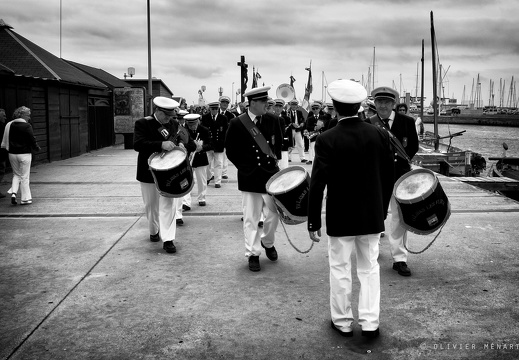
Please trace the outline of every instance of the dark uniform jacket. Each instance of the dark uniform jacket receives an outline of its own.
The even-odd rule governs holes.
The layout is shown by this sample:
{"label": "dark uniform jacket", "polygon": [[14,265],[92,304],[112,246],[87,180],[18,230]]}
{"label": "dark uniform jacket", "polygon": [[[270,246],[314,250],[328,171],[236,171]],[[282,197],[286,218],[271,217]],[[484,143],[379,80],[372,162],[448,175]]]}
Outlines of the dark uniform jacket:
{"label": "dark uniform jacket", "polygon": [[326,234],[334,237],[372,234],[384,231],[384,224],[393,187],[393,155],[390,147],[388,133],[363,121],[357,117],[343,119],[335,127],[324,132],[317,137],[315,148],[315,155],[311,177],[308,212],[308,231],[317,231],[322,227],[321,220],[321,212],[324,189],[327,185],[326,214]]}
{"label": "dark uniform jacket", "polygon": [[213,120],[212,115],[209,113],[202,115],[201,122],[204,127],[208,128],[211,134],[213,149],[216,152],[223,152],[225,147],[225,136],[227,131],[228,125],[228,121],[227,117],[218,113],[215,120]]}
{"label": "dark uniform jacket", "polygon": [[282,146],[282,151],[287,151],[290,149],[289,148],[293,147],[293,142],[292,131],[291,122],[289,118],[284,111],[279,115],[279,120],[282,133],[283,137]]}
{"label": "dark uniform jacket", "polygon": [[[161,134],[159,130],[162,126],[153,116],[137,119],[134,128],[134,150],[138,152],[137,169],[136,179],[141,182],[148,183],[152,183],[154,182],[152,174],[149,169],[148,160],[151,155],[156,152],[162,152],[162,142],[167,140]],[[193,139],[189,138],[187,142],[178,137],[175,142],[176,144],[183,143],[188,152],[196,150],[196,146]],[[173,120],[164,125],[164,126],[169,132],[173,137],[178,132],[179,123]]]}
{"label": "dark uniform jacket", "polygon": [[[323,115],[319,115],[319,113],[317,116],[312,112],[308,114],[306,121],[306,130],[308,131],[309,135],[316,130],[315,130],[317,123],[318,120],[322,120],[323,124],[326,122],[322,119],[324,118],[324,113]],[[315,136],[310,139],[311,142],[315,142],[316,138],[316,136]],[[323,126],[319,131],[319,133],[323,131],[324,131],[324,124]]]}
{"label": "dark uniform jacket", "polygon": [[[403,146],[408,156],[412,159],[419,149],[419,142],[417,132],[416,134],[415,122],[413,118],[406,115],[395,112],[395,116],[390,131],[400,142]],[[411,170],[411,167],[408,161],[399,156],[397,156],[395,151],[395,182],[404,174]],[[377,114],[366,120],[368,122],[380,126],[382,122]],[[376,121],[378,119],[381,121]]]}
{"label": "dark uniform jacket", "polygon": [[23,121],[25,122],[12,122],[10,126],[9,139],[9,153],[14,154],[29,154],[35,151],[39,151],[40,149],[39,145],[38,145],[34,135],[33,129],[30,123]]}
{"label": "dark uniform jacket", "polygon": [[223,111],[225,112],[221,112],[220,110],[220,114],[225,116],[228,120],[229,121],[236,116],[231,112],[228,110]]}
{"label": "dark uniform jacket", "polygon": [[213,150],[211,136],[209,130],[205,127],[201,125],[198,125],[195,131],[188,129],[191,138],[201,140],[203,141],[202,150],[199,152],[194,153],[194,157],[192,165],[193,168],[204,166],[208,165],[207,151]]}
{"label": "dark uniform jacket", "polygon": [[[296,128],[292,125],[292,128],[297,132],[303,131],[305,127],[305,119],[302,112],[300,110],[296,110],[297,119],[299,126],[299,128]],[[296,124],[295,123],[295,119],[293,115],[293,113],[291,109],[290,108],[287,112],[287,116],[289,117],[291,124]]]}
{"label": "dark uniform jacket", "polygon": [[[231,119],[227,133],[225,142],[225,146],[228,159],[235,165],[238,171],[238,189],[242,191],[260,193],[266,193],[266,184],[272,175],[279,171],[277,164],[277,160],[263,153],[251,135],[244,126],[241,120],[243,118],[247,121],[252,121],[247,112],[235,118]],[[277,159],[281,158],[281,154],[282,134],[278,119],[271,114],[264,114],[256,125],[263,135]]]}

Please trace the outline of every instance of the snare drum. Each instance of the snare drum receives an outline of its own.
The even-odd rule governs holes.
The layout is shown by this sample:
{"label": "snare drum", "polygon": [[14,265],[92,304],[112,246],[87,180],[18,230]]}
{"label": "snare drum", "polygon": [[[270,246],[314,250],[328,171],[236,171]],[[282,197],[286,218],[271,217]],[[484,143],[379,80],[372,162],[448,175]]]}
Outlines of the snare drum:
{"label": "snare drum", "polygon": [[272,196],[280,215],[281,220],[288,225],[293,225],[302,223],[307,221],[308,198],[310,183],[310,177],[306,170],[300,166],[291,166],[280,171],[272,176],[268,181],[266,185],[267,193]]}
{"label": "snare drum", "polygon": [[427,169],[415,169],[405,174],[396,181],[394,188],[394,195],[401,212],[404,228],[414,233],[423,235],[432,233],[442,226],[450,216],[450,204],[447,197],[434,173]]}
{"label": "snare drum", "polygon": [[187,194],[192,190],[194,184],[193,177],[193,172],[187,155],[187,151],[180,147],[174,147],[171,151],[164,153],[154,153],[148,160],[149,168],[153,176],[155,184],[159,193],[163,196],[167,197],[178,198],[182,197]]}

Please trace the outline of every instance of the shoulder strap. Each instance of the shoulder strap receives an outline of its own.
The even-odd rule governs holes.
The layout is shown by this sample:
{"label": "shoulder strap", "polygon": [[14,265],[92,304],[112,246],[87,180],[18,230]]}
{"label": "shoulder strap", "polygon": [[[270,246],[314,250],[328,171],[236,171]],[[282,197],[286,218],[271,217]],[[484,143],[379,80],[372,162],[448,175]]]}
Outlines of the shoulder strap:
{"label": "shoulder strap", "polygon": [[[245,115],[239,116],[240,120],[262,151],[264,153],[272,158],[277,159],[275,155],[272,151],[265,138],[261,132],[257,127],[252,120],[250,120],[249,116],[244,114]],[[251,121],[247,121],[246,117],[247,118]]]}
{"label": "shoulder strap", "polygon": [[378,126],[386,130],[389,135],[390,141],[399,156],[409,162],[411,161],[410,157],[407,154],[404,147],[402,145],[398,138],[387,128],[385,126],[381,120],[378,115],[374,115],[370,117],[370,121],[373,125]]}

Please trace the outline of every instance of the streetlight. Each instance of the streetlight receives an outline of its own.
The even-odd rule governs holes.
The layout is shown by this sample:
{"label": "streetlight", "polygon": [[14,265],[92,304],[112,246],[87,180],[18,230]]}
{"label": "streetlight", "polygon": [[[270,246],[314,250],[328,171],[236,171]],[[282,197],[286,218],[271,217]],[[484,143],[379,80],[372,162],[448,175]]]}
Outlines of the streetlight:
{"label": "streetlight", "polygon": [[235,103],[234,102],[234,82],[232,82],[232,86],[231,99],[231,104]]}
{"label": "streetlight", "polygon": [[221,97],[223,93],[223,88],[221,87],[218,88],[219,96]]}

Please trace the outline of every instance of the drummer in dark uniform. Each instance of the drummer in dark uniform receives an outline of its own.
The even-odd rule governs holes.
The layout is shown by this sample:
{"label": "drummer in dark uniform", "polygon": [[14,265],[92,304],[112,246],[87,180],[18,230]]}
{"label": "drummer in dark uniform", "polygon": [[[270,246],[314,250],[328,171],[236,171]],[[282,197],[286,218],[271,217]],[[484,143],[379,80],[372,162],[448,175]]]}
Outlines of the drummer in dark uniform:
{"label": "drummer in dark uniform", "polygon": [[[271,87],[262,87],[252,89],[244,94],[249,100],[249,109],[236,118],[231,119],[225,142],[228,159],[236,166],[238,173],[238,189],[242,192],[243,224],[245,243],[245,256],[248,257],[250,271],[261,271],[259,259],[263,247],[269,260],[276,261],[279,256],[274,246],[276,229],[279,222],[279,216],[272,198],[266,191],[266,184],[270,177],[279,171],[277,162],[281,155],[282,135],[278,120],[271,116],[265,116],[267,109],[268,91]],[[262,213],[265,217],[263,227],[258,226]],[[261,139],[256,140],[260,133]]]}
{"label": "drummer in dark uniform", "polygon": [[[154,111],[153,115],[135,121],[134,136],[134,150],[138,152],[136,179],[139,181],[150,233],[150,241],[154,242],[163,241],[163,249],[169,253],[177,252],[174,243],[176,232],[175,210],[182,198],[171,198],[160,195],[154,183],[153,176],[149,168],[148,160],[152,154],[171,151],[177,146],[184,148],[188,151],[194,151],[197,147],[187,132],[179,133],[179,124],[175,119],[175,109],[180,105],[175,100],[165,97],[155,97],[153,101]],[[176,134],[180,134],[173,142],[173,138]]]}
{"label": "drummer in dark uniform", "polygon": [[207,152],[209,164],[208,169],[208,179],[207,183],[214,179],[215,188],[221,188],[222,172],[223,168],[225,135],[228,127],[228,118],[224,115],[220,114],[219,110],[220,106],[220,102],[216,101],[208,104],[210,112],[202,116],[201,122],[204,127],[208,128],[211,134],[213,149]]}
{"label": "drummer in dark uniform", "polygon": [[[412,159],[418,150],[419,144],[414,119],[406,115],[394,111],[393,109],[399,99],[399,95],[397,91],[389,87],[380,87],[373,90],[371,94],[373,97],[377,113],[365,121],[389,130],[398,140],[401,144],[409,158]],[[390,248],[393,259],[393,269],[403,276],[411,276],[411,271],[407,265],[408,252],[405,248],[404,243],[407,239],[407,231],[404,226],[396,199],[392,195],[390,204],[391,210],[391,218],[389,236]],[[403,175],[411,170],[409,162],[395,152],[395,176],[393,180],[393,184]]]}
{"label": "drummer in dark uniform", "polygon": [[206,206],[207,180],[207,168],[208,164],[207,151],[212,151],[212,145],[211,136],[209,130],[201,125],[200,124],[200,114],[191,114],[184,116],[190,136],[194,141],[196,145],[196,149],[193,155],[192,166],[196,178],[198,193],[197,199],[199,206]]}
{"label": "drummer in dark uniform", "polygon": [[392,190],[393,168],[393,159],[387,132],[367,124],[358,117],[358,110],[367,93],[364,87],[358,83],[350,80],[338,80],[329,84],[328,90],[338,115],[338,124],[317,137],[315,148],[315,158],[311,176],[308,209],[308,229],[310,238],[314,241],[318,241],[321,234],[321,219],[322,205],[325,188],[327,189],[326,212],[326,232],[328,236],[328,255],[330,270],[330,293],[331,327],[345,337],[353,336],[353,331],[351,255],[356,251],[357,274],[360,284],[358,307],[358,323],[362,329],[362,335],[368,337],[377,337],[379,333],[380,291],[380,273],[378,261],[380,233],[384,230],[384,223]]}

